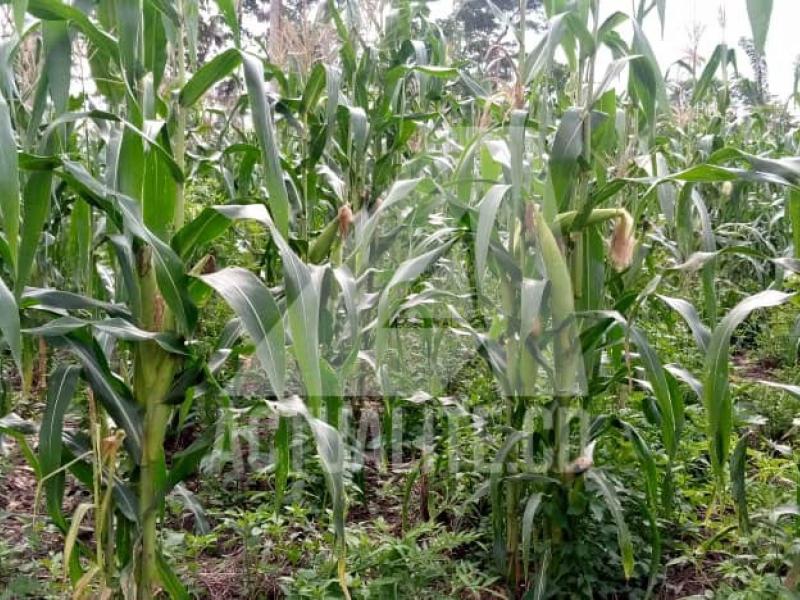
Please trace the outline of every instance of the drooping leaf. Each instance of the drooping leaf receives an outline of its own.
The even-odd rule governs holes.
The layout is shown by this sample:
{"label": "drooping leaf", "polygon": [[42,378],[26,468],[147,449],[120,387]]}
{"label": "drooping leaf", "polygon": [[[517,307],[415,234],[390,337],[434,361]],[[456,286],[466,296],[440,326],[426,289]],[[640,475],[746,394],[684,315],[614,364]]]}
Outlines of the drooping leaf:
{"label": "drooping leaf", "polygon": [[198,70],[183,87],[179,96],[180,105],[185,108],[193,106],[211,87],[232,73],[242,62],[242,53],[236,49],[228,49],[217,55]]}
{"label": "drooping leaf", "polygon": [[48,21],[69,21],[76,25],[91,42],[109,56],[117,56],[118,52],[117,40],[112,36],[95,25],[87,15],[80,10],[59,0],[28,0],[28,12],[38,18]]}
{"label": "drooping leaf", "polygon": [[62,312],[66,310],[101,310],[113,317],[119,317],[130,320],[132,315],[124,305],[105,302],[70,292],[63,291],[47,288],[27,288],[22,296],[20,303],[22,308],[29,308],[33,307],[54,312]]}
{"label": "drooping leaf", "polygon": [[78,359],[82,365],[84,376],[107,412],[119,427],[126,432],[124,444],[137,464],[141,459],[142,451],[142,417],[133,399],[132,393],[125,383],[112,373],[105,357],[97,342],[79,331],[56,339],[59,343],[63,343]]}
{"label": "drooping leaf", "polygon": [[708,327],[702,321],[695,307],[687,301],[679,298],[675,298],[663,295],[657,295],[657,297],[674,310],[683,318],[690,329],[699,349],[704,353],[707,349],[711,333]]}
{"label": "drooping leaf", "polygon": [[[89,174],[83,166],[71,161],[64,161],[63,168],[58,174],[91,201],[103,200],[111,202],[118,212],[126,228],[135,236],[149,245],[152,250],[152,261],[159,289],[167,305],[172,311],[182,332],[187,333],[193,330],[197,317],[197,310],[189,295],[187,278],[182,261],[171,247],[146,227],[143,222],[140,206],[132,199],[122,194],[118,194],[108,189]],[[98,206],[107,211],[108,206],[99,201]]]}
{"label": "drooping leaf", "polygon": [[281,313],[269,290],[250,272],[241,268],[227,268],[219,272],[199,277],[221,295],[236,313],[245,329],[255,344],[255,351],[261,366],[264,370],[277,397],[282,399],[285,389],[285,337]]}

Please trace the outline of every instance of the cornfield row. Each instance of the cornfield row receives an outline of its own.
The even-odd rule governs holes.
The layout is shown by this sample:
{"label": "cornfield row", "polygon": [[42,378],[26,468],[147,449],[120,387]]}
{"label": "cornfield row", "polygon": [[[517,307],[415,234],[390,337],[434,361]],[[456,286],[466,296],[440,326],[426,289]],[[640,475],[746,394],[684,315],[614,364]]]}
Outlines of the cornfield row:
{"label": "cornfield row", "polygon": [[[251,359],[267,383],[252,403],[275,417],[269,487],[278,512],[297,469],[291,459],[298,420],[311,435],[326,486],[317,493],[330,511],[339,595],[350,597],[346,516],[355,478],[344,422],[366,397],[379,399],[381,440],[391,441],[399,408],[442,403],[461,364],[475,356],[491,371],[502,437],[482,478],[494,563],[511,597],[547,598],[588,515],[587,496],[598,498],[616,535],[624,578],[642,577],[640,552],[649,557],[642,589],[651,594],[663,573],[662,547],[678,508],[688,406],[699,407],[715,494],[707,517],[735,506],[741,533],[751,526],[745,483],[749,443],[758,432],[740,425],[731,386],[732,338],[753,311],[785,304],[794,307],[800,260],[800,135],[796,126],[778,133],[765,112],[742,118],[730,81],[736,66],[736,50],[720,43],[702,69],[688,74],[689,92],[665,78],[643,29],[646,20],[669,18],[665,0],[601,18],[600,0],[545,1],[547,27],[536,44],[506,55],[503,86],[451,58],[442,29],[415,4],[398,1],[378,33],[358,25],[352,3],[322,2],[317,18],[336,34],[336,57],[302,66],[277,66],[243,38],[237,1],[216,0],[232,46],[197,64],[197,0],[8,1],[14,32],[3,42],[0,112],[0,319],[8,393],[18,400],[35,396],[34,375],[51,358],[42,413],[29,421],[11,413],[0,420],[0,431],[14,439],[36,474],[48,519],[63,533],[63,568],[73,597],[190,597],[159,540],[166,501],[221,442],[217,433],[183,427],[204,397],[231,415],[228,381],[242,356]],[[642,495],[637,515],[649,533],[648,550],[635,549],[614,464],[595,465],[596,447],[625,445],[638,468]],[[697,343],[684,365],[664,356],[647,320],[676,314]],[[755,50],[763,55],[772,1],[747,0]],[[632,423],[597,399],[612,397],[621,406],[634,390],[644,391],[644,418]],[[408,476],[408,487],[448,476],[425,449]],[[65,483],[74,478],[90,492],[69,515],[64,510]],[[516,39],[527,40],[524,2],[506,18]],[[789,323],[789,360],[796,366],[798,327]],[[167,442],[184,430],[193,438],[175,453]],[[792,381],[762,383],[800,397]],[[673,112],[677,102],[695,117],[679,124]],[[206,181],[210,198],[191,192]]]}

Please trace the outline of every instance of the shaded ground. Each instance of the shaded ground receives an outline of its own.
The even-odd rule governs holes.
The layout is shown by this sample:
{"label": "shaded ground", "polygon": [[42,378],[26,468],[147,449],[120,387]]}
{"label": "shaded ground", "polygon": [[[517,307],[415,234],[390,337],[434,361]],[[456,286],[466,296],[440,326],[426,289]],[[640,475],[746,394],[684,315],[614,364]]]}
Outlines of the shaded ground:
{"label": "shaded ground", "polygon": [[[39,514],[37,527],[33,527],[36,477],[17,452],[12,452],[0,473],[0,526],[5,552],[0,563],[0,598],[30,597],[35,598],[62,597],[56,588],[60,569],[53,572],[48,567],[62,548],[62,537],[46,524],[46,517]],[[249,555],[239,539],[221,536],[213,549],[201,552],[194,558],[187,579],[191,580],[195,591],[210,599],[221,600],[258,597],[268,599],[281,597],[281,578],[290,574],[293,567],[287,563],[277,565],[268,576],[248,567],[248,563],[258,560],[262,557]],[[364,523],[381,517],[395,535],[402,535],[401,507],[399,499],[378,491],[384,488],[389,478],[398,476],[381,472],[374,459],[366,465],[365,477],[368,489],[377,491],[368,495],[366,502],[353,502],[348,514],[349,523]],[[656,596],[662,600],[670,600],[703,594],[705,590],[713,589],[716,580],[715,569],[722,557],[710,552],[697,565],[689,562],[667,566],[666,581]],[[419,520],[421,513],[421,492],[425,482],[418,481],[410,498],[409,527]],[[507,597],[502,585],[472,593],[466,590],[461,594],[462,598],[486,599]],[[11,585],[20,586],[20,579],[27,580],[18,591],[19,595],[3,596],[1,591]],[[67,505],[77,502],[74,490],[68,490]],[[302,537],[303,531],[299,528],[291,534]]]}
{"label": "shaded ground", "polygon": [[687,561],[675,565],[667,566],[664,573],[665,579],[657,595],[660,600],[676,600],[692,596],[702,597],[705,591],[714,589],[719,579],[715,569],[723,559],[722,555],[709,553],[696,564]]}
{"label": "shaded ground", "polygon": [[[0,592],[4,592],[13,598],[15,593],[43,594],[57,577],[46,567],[56,553],[60,552],[63,546],[61,536],[48,526],[46,515],[41,515],[42,504],[34,522],[34,503],[37,481],[33,470],[25,464],[15,451],[3,459],[4,463],[0,471],[0,548]],[[20,592],[14,592],[18,587]]]}

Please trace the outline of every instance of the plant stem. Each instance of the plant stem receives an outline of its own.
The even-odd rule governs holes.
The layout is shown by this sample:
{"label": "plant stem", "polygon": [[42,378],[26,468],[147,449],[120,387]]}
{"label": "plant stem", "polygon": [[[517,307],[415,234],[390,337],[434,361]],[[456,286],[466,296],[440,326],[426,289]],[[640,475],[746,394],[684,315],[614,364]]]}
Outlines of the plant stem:
{"label": "plant stem", "polygon": [[[153,597],[153,590],[158,579],[157,564],[158,543],[157,538],[157,521],[163,495],[163,486],[166,473],[163,444],[171,408],[164,402],[178,365],[175,357],[165,351],[153,341],[145,341],[136,346],[134,381],[134,396],[144,411],[143,436],[139,491],[141,540],[138,587],[139,591],[138,600],[145,600]],[[151,251],[146,246],[140,253],[139,272],[142,311],[141,320],[144,328],[151,331],[161,331],[168,328],[172,320],[159,293],[151,263]]]}
{"label": "plant stem", "polygon": [[[176,101],[173,108],[176,119],[176,129],[174,133],[174,158],[183,173],[185,165],[185,142],[186,114],[180,103]],[[177,65],[177,84],[180,89],[184,86],[186,76],[184,38],[185,34],[184,27],[184,11],[183,0],[177,0],[177,11],[181,17],[177,35],[176,61]],[[183,227],[185,208],[184,182],[176,182],[176,194],[173,223],[174,231]]]}

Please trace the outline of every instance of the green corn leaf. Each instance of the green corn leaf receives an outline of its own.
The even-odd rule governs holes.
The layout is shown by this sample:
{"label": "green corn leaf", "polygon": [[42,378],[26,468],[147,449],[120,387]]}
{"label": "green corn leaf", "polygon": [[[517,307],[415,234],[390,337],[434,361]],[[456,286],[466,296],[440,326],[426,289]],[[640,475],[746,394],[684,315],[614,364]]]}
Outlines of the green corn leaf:
{"label": "green corn leaf", "polygon": [[647,38],[636,19],[631,21],[634,31],[634,36],[631,49],[633,54],[641,56],[630,62],[630,72],[629,91],[638,101],[644,113],[647,122],[650,126],[652,132],[654,132],[657,112],[667,110],[668,106],[665,83],[656,58]]}
{"label": "green corn leaf", "polygon": [[607,506],[616,524],[617,534],[624,574],[627,580],[633,575],[634,563],[634,553],[631,535],[626,523],[618,495],[604,474],[597,470],[591,470],[586,473],[587,480],[591,482],[604,499]]}
{"label": "green corn leaf", "polygon": [[19,37],[23,37],[23,32],[25,20],[25,15],[28,9],[28,0],[12,0],[12,6],[15,29]]}
{"label": "green corn leaf", "polygon": [[722,44],[716,46],[712,54],[704,68],[700,78],[694,88],[692,94],[691,103],[696,104],[702,100],[708,91],[715,75],[722,62],[724,70],[727,68],[727,64],[723,63],[723,54],[726,53],[726,46]]}
{"label": "green corn leaf", "polygon": [[500,571],[504,571],[506,563],[506,544],[503,517],[505,513],[503,505],[503,482],[506,471],[505,464],[513,448],[528,436],[525,432],[516,431],[507,436],[503,444],[498,450],[491,464],[489,490],[492,519],[493,541],[493,551],[495,562]]}
{"label": "green corn leaf", "polygon": [[[687,385],[697,395],[698,399],[702,401],[703,395],[703,389],[701,381],[686,369],[674,364],[664,365],[665,370],[677,381],[679,381]],[[675,399],[675,394],[673,391],[673,399]]]}
{"label": "green corn leaf", "polygon": [[651,509],[656,510],[658,501],[658,473],[654,455],[644,438],[634,426],[622,420],[618,420],[618,424],[626,438],[630,441],[636,453],[643,471],[645,479],[645,489],[648,503]]}
{"label": "green corn leaf", "polygon": [[738,441],[730,458],[730,466],[732,494],[739,522],[740,531],[744,535],[749,534],[749,519],[746,490],[746,477],[747,455],[748,440],[750,436],[750,432],[745,432]]}
{"label": "green corn leaf", "polygon": [[333,504],[334,526],[337,547],[341,557],[345,549],[345,518],[346,504],[344,485],[344,445],[338,431],[323,421],[307,415],[306,419],[311,427],[331,495]]}
{"label": "green corn leaf", "polygon": [[767,290],[748,297],[741,301],[733,308],[728,313],[713,330],[706,355],[703,381],[704,401],[707,423],[707,430],[712,467],[716,478],[721,483],[724,479],[724,471],[728,458],[732,428],[732,403],[729,390],[729,364],[730,342],[733,332],[749,315],[753,310],[777,306],[787,301],[792,295],[773,290]]}
{"label": "green corn leaf", "polygon": [[[170,169],[170,162],[163,159],[161,155],[150,148],[145,152],[141,211],[144,225],[154,234],[163,240],[168,240],[172,230],[177,199],[177,186]],[[164,143],[161,147],[168,147],[168,141],[166,137],[166,127],[164,123],[148,122],[151,127],[160,131],[160,136]]]}
{"label": "green corn leaf", "polygon": [[194,519],[194,529],[196,534],[201,535],[207,535],[212,531],[205,510],[196,496],[182,484],[178,484],[173,488],[172,497],[180,501],[185,509],[189,510],[192,514]]}
{"label": "green corn leaf", "polygon": [[627,67],[630,61],[640,57],[633,55],[629,55],[617,59],[609,64],[603,77],[593,91],[592,105],[598,102],[605,93],[612,88],[614,83],[621,74],[625,67]]}
{"label": "green corn leaf", "polygon": [[117,260],[124,288],[120,290],[121,299],[126,301],[134,318],[139,319],[141,316],[141,302],[139,282],[136,271],[136,263],[132,245],[132,239],[128,236],[117,234],[107,236],[114,250]]}
{"label": "green corn leaf", "polygon": [[[712,259],[702,266],[702,275],[704,302],[704,313],[707,320],[713,323],[717,322],[716,277],[716,261]],[[710,254],[716,252],[716,241],[707,207],[700,193],[693,193],[693,200],[701,228],[701,251]]]}
{"label": "green corn leaf", "polygon": [[322,392],[322,379],[320,370],[319,331],[319,320],[322,278],[327,270],[323,267],[306,264],[295,254],[265,210],[263,205],[215,207],[216,209],[230,218],[248,218],[256,220],[268,227],[279,250],[282,259],[286,296],[286,309],[294,354],[299,367],[313,415],[317,416]]}
{"label": "green corn leaf", "polygon": [[711,333],[709,329],[702,321],[695,307],[690,303],[685,300],[662,295],[657,295],[657,297],[680,315],[686,322],[700,350],[705,354],[710,339]]}
{"label": "green corn leaf", "polygon": [[[91,440],[84,434],[74,435],[64,431],[62,438],[63,447],[65,451],[64,463],[71,463],[70,472],[83,484],[89,488],[93,487],[93,465],[86,459],[73,462],[78,457],[87,455],[90,451]],[[113,493],[116,504],[123,516],[132,523],[137,523],[139,516],[138,499],[129,485],[121,480],[117,474],[114,478],[114,486]]]}
{"label": "green corn leaf", "polygon": [[275,437],[276,463],[275,464],[275,508],[277,512],[282,506],[290,469],[291,452],[290,447],[290,432],[291,422],[289,417],[280,416],[278,420],[278,425]]}
{"label": "green corn leaf", "polygon": [[28,12],[34,16],[46,21],[69,21],[78,27],[81,31],[95,46],[103,51],[106,55],[114,57],[118,56],[118,46],[115,38],[94,24],[84,12],[59,0],[28,0]]}
{"label": "green corn leaf", "polygon": [[316,446],[333,504],[334,526],[336,537],[336,547],[340,560],[344,558],[345,546],[345,524],[346,500],[344,483],[345,467],[345,446],[340,433],[330,425],[312,415],[304,402],[298,396],[293,396],[285,400],[268,403],[277,414],[283,418],[302,416],[309,426],[313,434]]}
{"label": "green corn leaf", "polygon": [[280,253],[282,261],[286,294],[286,311],[291,334],[293,351],[301,373],[307,396],[312,407],[312,414],[317,415],[322,394],[322,379],[320,370],[319,331],[319,322],[321,283],[326,270],[324,267],[306,264],[296,255],[273,222],[263,205],[250,205],[236,206],[231,205],[215,207],[220,213],[231,219],[254,219],[267,226]]}
{"label": "green corn leaf", "polygon": [[147,5],[151,6],[161,13],[165,17],[175,26],[180,26],[180,16],[175,7],[173,0],[146,0]]}
{"label": "green corn leaf", "polygon": [[22,308],[36,308],[56,312],[67,310],[101,310],[114,317],[119,317],[129,320],[133,317],[124,305],[105,302],[70,292],[66,292],[47,288],[27,288],[22,297],[20,303]]}
{"label": "green corn leaf", "polygon": [[67,531],[67,525],[62,512],[62,503],[64,491],[64,472],[54,474],[62,465],[62,433],[65,413],[75,393],[80,369],[76,366],[59,366],[50,377],[48,383],[47,402],[39,433],[39,443],[38,454],[42,477],[48,477],[44,483],[48,513],[62,531]]}
{"label": "green corn leaf", "polygon": [[231,30],[233,34],[234,43],[237,49],[241,46],[241,36],[239,22],[236,7],[237,3],[233,0],[216,0],[217,5],[226,23]]}
{"label": "green corn leaf", "polygon": [[244,66],[245,80],[250,103],[254,127],[261,149],[265,172],[267,189],[269,194],[269,207],[278,231],[284,238],[288,239],[289,233],[290,208],[288,194],[284,180],[279,151],[273,128],[272,114],[268,103],[264,86],[263,67],[261,61],[243,53],[242,58]]}
{"label": "green corn leaf", "polygon": [[52,175],[48,171],[29,177],[23,193],[23,218],[15,283],[15,294],[18,299],[30,277],[33,267],[40,240],[50,209]]}
{"label": "green corn leaf", "polygon": [[533,523],[542,501],[543,497],[542,493],[534,493],[528,499],[524,511],[522,521],[522,544],[523,566],[526,580],[528,577],[533,530]]}
{"label": "green corn leaf", "polygon": [[42,25],[42,38],[45,50],[45,62],[44,67],[47,80],[47,89],[57,115],[66,112],[69,101],[69,93],[70,75],[72,63],[72,46],[69,36],[69,30],[66,23],[61,21],[45,21]]}
{"label": "green corn leaf", "polygon": [[[144,11],[144,33],[143,37],[144,51],[143,61],[145,71],[151,74],[153,89],[158,90],[162,81],[167,62],[167,34],[164,26],[163,13],[154,4],[151,0],[145,0],[143,7]],[[168,2],[161,0],[161,4],[171,6]]]}
{"label": "green corn leaf", "polygon": [[0,276],[0,333],[3,339],[8,346],[17,369],[21,374],[23,369],[22,360],[22,345],[20,327],[20,318],[18,306],[13,294]]}
{"label": "green corn leaf", "polygon": [[769,28],[773,4],[773,0],[747,0],[747,11],[753,36],[754,45],[758,53],[764,55],[765,47]]}
{"label": "green corn leaf", "polygon": [[339,285],[341,291],[345,309],[350,326],[350,340],[351,348],[349,356],[343,363],[340,369],[343,378],[345,377],[344,373],[355,364],[360,348],[359,340],[361,339],[362,331],[361,332],[358,300],[359,302],[359,294],[355,278],[350,270],[347,266],[342,266],[332,270],[334,277]]}
{"label": "green corn leaf", "polygon": [[32,469],[37,478],[41,478],[41,470],[37,456],[31,448],[26,438],[26,436],[36,433],[37,429],[35,424],[29,421],[22,419],[18,414],[11,412],[0,418],[0,436],[4,435],[8,435],[14,438],[20,450],[26,461]]}
{"label": "green corn leaf", "polygon": [[664,31],[666,20],[666,0],[656,0],[656,4],[658,12],[661,28],[661,33],[662,39],[664,36]]}
{"label": "green corn leaf", "polygon": [[74,274],[73,280],[77,288],[84,291],[90,289],[92,272],[92,233],[93,226],[91,205],[81,199],[76,199],[70,217],[68,236],[69,250],[72,270]]}
{"label": "green corn leaf", "polygon": [[111,202],[118,212],[126,228],[135,236],[150,246],[159,289],[166,303],[172,311],[183,333],[187,333],[193,330],[197,319],[197,310],[189,295],[187,278],[182,260],[169,246],[144,225],[139,205],[132,199],[122,194],[115,194],[91,176],[82,165],[69,161],[63,161],[63,171],[59,171],[59,176],[82,193],[91,201],[95,201],[100,208],[108,211],[108,205],[97,201],[99,199]]}
{"label": "green corn leaf", "polygon": [[10,116],[10,109],[4,98],[0,94],[0,222],[8,245],[12,268],[16,267],[19,242],[20,216],[20,193],[17,149],[16,142]]}
{"label": "green corn leaf", "polygon": [[97,342],[81,332],[74,332],[69,335],[53,339],[68,348],[82,364],[84,376],[102,404],[117,426],[124,430],[126,435],[124,442],[135,462],[140,463],[142,452],[142,418],[128,387],[110,371],[107,361]]}
{"label": "green corn leaf", "polygon": [[119,39],[118,43],[120,62],[129,90],[129,99],[135,98],[139,89],[139,81],[144,73],[143,63],[143,45],[144,13],[142,0],[127,0],[120,2],[115,2],[116,18]]}
{"label": "green corn leaf", "polygon": [[183,260],[187,260],[200,248],[204,247],[224,233],[234,221],[243,220],[254,220],[269,228],[273,225],[266,207],[261,204],[250,204],[248,205],[224,205],[204,208],[198,216],[183,227],[174,235],[171,241],[171,246]]}
{"label": "green corn leaf", "polygon": [[556,200],[561,210],[565,210],[569,205],[569,196],[576,171],[578,167],[578,159],[583,151],[583,121],[580,110],[576,108],[571,108],[563,115],[554,140],[549,165],[550,173]]}
{"label": "green corn leaf", "polygon": [[261,366],[264,370],[277,397],[282,399],[285,389],[285,337],[282,318],[277,304],[268,289],[250,272],[241,268],[228,268],[216,273],[202,276],[199,278],[220,294],[236,313],[245,329],[255,344],[255,351]]}
{"label": "green corn leaf", "polygon": [[629,331],[631,338],[639,350],[640,358],[647,374],[657,400],[662,423],[662,432],[663,442],[669,456],[674,457],[677,451],[677,438],[676,417],[673,410],[673,403],[667,378],[658,356],[649,344],[643,333],[637,327],[630,327]]}
{"label": "green corn leaf", "polygon": [[145,150],[143,140],[132,129],[126,128],[122,131],[118,157],[118,164],[113,166],[118,177],[110,189],[118,190],[122,194],[132,199],[135,203],[141,204],[144,186],[145,160]]}
{"label": "green corn leaf", "polygon": [[43,325],[33,328],[26,329],[25,334],[50,337],[57,336],[63,336],[74,331],[87,327],[91,327],[100,332],[105,333],[115,338],[132,342],[154,341],[166,351],[175,354],[186,354],[182,341],[173,334],[148,331],[138,328],[129,321],[124,319],[118,318],[90,321],[68,316],[55,319]]}
{"label": "green corn leaf", "polygon": [[179,97],[179,104],[185,108],[193,106],[211,87],[232,73],[242,62],[242,53],[236,49],[229,49],[217,55],[198,70],[182,88]]}
{"label": "green corn leaf", "polygon": [[356,246],[353,252],[354,254],[360,251],[372,241],[380,219],[389,209],[408,198],[411,193],[416,189],[422,180],[421,178],[410,179],[396,180],[380,204],[370,216],[362,223],[357,220],[355,234],[356,242]]}
{"label": "green corn leaf", "polygon": [[130,199],[120,196],[117,200],[117,205],[128,228],[133,234],[149,244],[153,251],[153,260],[156,272],[157,283],[166,303],[173,312],[183,332],[187,333],[193,330],[197,320],[197,311],[188,294],[187,276],[184,272],[184,267],[182,262],[169,246],[146,228],[143,224],[138,205]]}
{"label": "green corn leaf", "polygon": [[[131,165],[130,160],[136,160],[143,163],[146,149],[155,153],[161,160],[175,182],[180,182],[184,180],[183,172],[173,156],[169,144],[166,122],[155,120],[149,120],[145,125],[146,131],[127,120],[106,111],[91,110],[89,111],[67,112],[52,120],[42,135],[43,140],[47,140],[64,124],[73,123],[88,119],[95,121],[105,121],[122,124],[124,131],[123,138],[117,159],[122,162],[127,170],[134,168],[139,169],[139,164]],[[32,157],[27,167],[42,170],[48,167],[54,168],[67,162],[58,157]],[[141,157],[134,156],[126,150],[125,145],[137,143],[142,153]],[[117,164],[112,161],[112,170],[117,169]],[[113,183],[118,178],[110,178]],[[140,183],[136,189],[142,188]],[[125,139],[126,134],[129,139]]]}
{"label": "green corn leaf", "polygon": [[800,189],[791,188],[788,192],[788,196],[786,204],[786,210],[792,230],[792,241],[794,249],[794,257],[800,259]]}
{"label": "green corn leaf", "polygon": [[338,238],[339,228],[340,222],[338,217],[334,217],[323,229],[310,246],[308,254],[308,262],[315,264],[321,264],[329,258],[334,243]]}
{"label": "green corn leaf", "polygon": [[490,240],[492,233],[495,229],[496,217],[500,204],[511,186],[498,184],[491,187],[484,196],[479,206],[477,231],[475,235],[475,260],[476,280],[480,282],[484,273],[486,264]]}
{"label": "green corn leaf", "polygon": [[776,389],[778,389],[787,393],[800,400],[800,386],[796,385],[786,384],[775,382],[768,381],[764,380],[759,380],[758,383]]}
{"label": "green corn leaf", "polygon": [[166,559],[160,551],[157,554],[156,561],[159,579],[165,590],[169,595],[169,597],[175,600],[191,600],[192,597],[181,582]]}
{"label": "green corn leaf", "polygon": [[165,489],[161,492],[166,495],[176,486],[197,470],[203,458],[211,448],[213,444],[213,435],[209,433],[199,437],[189,446],[174,455],[171,466],[168,472],[165,484]]}
{"label": "green corn leaf", "polygon": [[[36,433],[36,428],[35,424],[22,418],[17,414],[12,412],[0,417],[0,432],[15,435],[27,435]],[[36,461],[37,469],[38,472],[38,461]]]}
{"label": "green corn leaf", "polygon": [[[650,522],[652,555],[650,565],[650,576],[648,586],[648,591],[653,589],[657,581],[661,562],[661,536],[656,518],[658,502],[658,471],[653,453],[645,440],[634,426],[619,419],[616,424],[621,427],[626,438],[632,443],[645,477],[645,488],[647,500],[645,511]],[[670,484],[672,475],[669,471],[665,475],[664,488],[672,495]],[[671,502],[671,497],[667,497],[666,501]],[[668,464],[667,469],[672,467]]]}
{"label": "green corn leaf", "polygon": [[[393,275],[382,291],[378,304],[377,328],[375,342],[375,350],[376,362],[382,374],[386,371],[383,361],[387,349],[389,332],[392,292],[397,286],[414,281],[448,252],[456,240],[451,240],[434,249],[413,257],[405,261],[398,266]],[[382,375],[380,378],[385,392],[388,385],[388,379]]]}
{"label": "green corn leaf", "polygon": [[550,21],[550,26],[546,34],[533,50],[527,55],[525,63],[522,69],[524,83],[528,84],[542,74],[550,71],[552,67],[555,53],[568,30],[566,15],[565,13],[554,16]]}
{"label": "green corn leaf", "polygon": [[221,235],[228,229],[232,220],[213,208],[205,207],[198,216],[182,227],[173,237],[170,243],[175,252],[186,262],[198,249],[202,248]]}
{"label": "green corn leaf", "polygon": [[325,271],[324,267],[305,265],[287,245],[283,243],[281,247],[286,295],[286,309],[292,340],[294,355],[300,369],[308,398],[311,403],[313,416],[319,414],[317,405],[322,395],[322,382],[320,368],[319,331],[319,320],[322,277]]}

